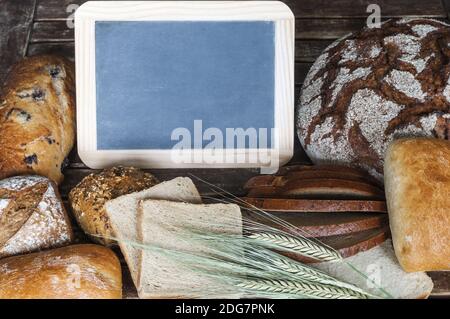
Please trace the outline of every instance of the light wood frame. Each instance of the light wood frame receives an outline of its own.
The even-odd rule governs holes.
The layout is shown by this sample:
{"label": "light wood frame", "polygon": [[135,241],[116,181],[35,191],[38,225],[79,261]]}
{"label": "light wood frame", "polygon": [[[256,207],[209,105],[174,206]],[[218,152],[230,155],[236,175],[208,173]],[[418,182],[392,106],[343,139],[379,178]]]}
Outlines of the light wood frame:
{"label": "light wood frame", "polygon": [[[120,164],[148,168],[248,167],[260,167],[269,171],[274,171],[290,160],[293,155],[294,133],[294,55],[295,19],[290,9],[280,1],[94,1],[81,5],[75,13],[75,50],[76,68],[78,153],[83,162],[91,168],[102,168]],[[98,150],[96,134],[96,90],[95,67],[95,21],[164,21],[273,21],[275,28],[275,104],[274,108],[275,122],[275,133],[272,149],[223,149],[227,156],[249,156],[265,152],[270,154],[270,163],[216,163],[212,164],[191,162],[183,163],[175,163],[172,159],[172,150]],[[192,156],[205,155],[204,150],[183,150]]]}

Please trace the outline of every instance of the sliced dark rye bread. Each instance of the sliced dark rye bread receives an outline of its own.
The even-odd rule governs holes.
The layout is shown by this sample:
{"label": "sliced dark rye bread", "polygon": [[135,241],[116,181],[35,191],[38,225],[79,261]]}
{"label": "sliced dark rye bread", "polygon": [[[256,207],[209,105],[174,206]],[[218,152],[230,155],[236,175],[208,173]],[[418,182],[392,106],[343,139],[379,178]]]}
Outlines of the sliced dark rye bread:
{"label": "sliced dark rye bread", "polygon": [[367,176],[356,174],[349,174],[345,172],[328,170],[310,170],[294,171],[284,176],[270,175],[266,175],[256,176],[252,178],[244,185],[244,189],[248,189],[264,187],[281,187],[292,181],[297,180],[322,179],[335,179],[352,181],[365,183],[376,187],[382,189],[382,185],[374,179]]}
{"label": "sliced dark rye bread", "polygon": [[296,180],[291,180],[281,187],[259,187],[250,189],[248,193],[247,197],[298,198],[317,198],[350,199],[384,199],[384,192],[378,187],[362,182],[337,179],[298,179]]}
{"label": "sliced dark rye bread", "polygon": [[[295,227],[304,237],[322,237],[349,234],[377,228],[388,226],[388,217],[386,214],[372,213],[324,213],[320,214],[298,213],[273,212],[272,215]],[[280,224],[254,213],[250,211],[243,211],[243,217],[247,220],[258,222],[284,231],[291,232],[292,230]]]}
{"label": "sliced dark rye bread", "polygon": [[300,212],[318,213],[319,212],[323,213],[330,212],[377,212],[386,213],[387,209],[385,201],[367,200],[339,200],[317,199],[291,199],[269,198],[257,198],[243,197],[242,199],[249,208],[257,208],[265,211],[274,212],[289,212],[293,213]]}

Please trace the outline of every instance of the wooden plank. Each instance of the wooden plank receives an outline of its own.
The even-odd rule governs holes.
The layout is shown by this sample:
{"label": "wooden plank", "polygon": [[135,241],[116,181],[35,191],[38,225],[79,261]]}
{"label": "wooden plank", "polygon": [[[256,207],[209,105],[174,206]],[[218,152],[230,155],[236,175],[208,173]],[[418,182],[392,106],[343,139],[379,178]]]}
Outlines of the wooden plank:
{"label": "wooden plank", "polygon": [[434,288],[432,294],[432,296],[439,297],[450,297],[450,271],[446,271],[448,272],[429,272],[428,274],[432,279],[434,284]]}
{"label": "wooden plank", "polygon": [[317,18],[321,17],[328,18],[347,18],[366,17],[369,15],[366,11],[369,4],[376,4],[380,6],[381,10],[381,14],[384,18],[410,16],[445,17],[446,13],[441,0],[430,0],[426,1],[420,0],[361,0],[357,1],[341,0],[288,0],[284,2],[289,6],[297,18]]}
{"label": "wooden plank", "polygon": [[[327,46],[331,44],[334,40],[302,40],[296,41],[296,45],[295,56],[296,62],[311,63],[315,61],[315,60]],[[34,42],[29,45],[27,53],[28,56],[37,55],[35,54],[52,53],[61,54],[67,57],[72,60],[74,60],[74,42]]]}
{"label": "wooden plank", "polygon": [[450,0],[442,0],[443,5],[445,10],[447,13],[447,18],[450,18]]}
{"label": "wooden plank", "polygon": [[[406,16],[445,17],[447,14],[441,0],[429,0],[425,1],[419,0],[361,0],[357,1],[341,0],[283,0],[291,9],[297,18],[365,18],[370,14],[366,12],[368,4],[378,4],[381,9],[381,14],[384,18]],[[38,0],[35,21],[54,21],[67,19],[71,12],[67,12],[67,9],[70,4],[82,4],[87,0]]]}
{"label": "wooden plank", "polygon": [[0,0],[0,83],[0,87],[3,86],[3,82],[12,65],[25,55],[28,40],[31,29],[35,6],[35,0],[10,1],[6,0]]}
{"label": "wooden plank", "polygon": [[[354,19],[308,19],[298,19],[295,21],[296,39],[337,39],[349,33],[361,30],[366,24],[366,19],[362,19],[358,18]],[[69,42],[74,40],[74,29],[69,27],[66,21],[39,21],[33,23],[33,30],[30,41],[31,43],[42,42]]]}
{"label": "wooden plank", "polygon": [[48,22],[34,22],[33,27],[33,31],[31,35],[30,43],[43,42],[74,42],[74,29],[69,27],[66,21],[50,21]]}
{"label": "wooden plank", "polygon": [[[245,193],[243,186],[247,180],[259,174],[259,169],[152,169],[150,170],[144,170],[153,174],[161,181],[169,180],[181,176],[186,176],[190,177],[191,174],[217,186],[227,191],[237,195],[243,196]],[[91,173],[95,172],[95,170],[87,169],[65,169],[64,174],[65,178],[60,187],[60,191],[63,198],[67,198],[67,195],[73,187],[74,187],[86,176]],[[194,181],[202,195],[210,196],[215,194],[208,185],[191,177]]]}
{"label": "wooden plank", "polygon": [[348,19],[350,18],[338,19],[334,18],[328,19],[307,18],[303,19],[297,19],[295,24],[296,34],[296,39],[338,39],[350,33],[361,30],[362,28],[366,26],[366,19],[362,18],[358,18]]}
{"label": "wooden plank", "polygon": [[32,56],[34,55],[50,53],[57,54],[64,56],[73,61],[74,61],[74,42],[58,42],[54,43],[50,42],[45,42],[43,43],[30,43],[27,52],[27,56]]}
{"label": "wooden plank", "polygon": [[[359,31],[366,26],[366,18],[331,18],[327,19],[313,18],[306,18],[304,19],[296,19],[296,39],[338,39],[350,33]],[[434,19],[444,21],[447,19],[440,17]],[[390,20],[382,17],[382,21]]]}
{"label": "wooden plank", "polygon": [[[366,24],[366,19],[362,18],[326,19],[307,18],[305,19],[298,19],[295,21],[296,39],[337,39],[349,33],[361,30]],[[74,29],[69,27],[66,21],[39,21],[33,23],[33,30],[30,41],[31,43],[42,42],[59,42],[74,41]]]}

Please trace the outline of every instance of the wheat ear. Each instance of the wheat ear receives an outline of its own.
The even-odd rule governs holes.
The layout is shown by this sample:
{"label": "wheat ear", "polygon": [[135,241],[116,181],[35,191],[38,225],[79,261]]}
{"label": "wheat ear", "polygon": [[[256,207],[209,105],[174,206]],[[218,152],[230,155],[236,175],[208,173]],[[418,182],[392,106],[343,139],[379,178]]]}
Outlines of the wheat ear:
{"label": "wheat ear", "polygon": [[355,286],[339,280],[323,272],[311,267],[306,266],[300,263],[292,262],[283,258],[275,258],[271,257],[270,261],[274,266],[278,267],[282,270],[295,275],[301,280],[307,281],[315,283],[334,286],[349,289],[356,293],[370,297],[376,297]]}
{"label": "wheat ear", "polygon": [[250,280],[243,280],[236,284],[237,286],[243,289],[248,293],[276,293],[289,295],[302,296],[312,298],[339,299],[365,299],[368,297],[345,288],[299,281],[262,279],[252,279]]}
{"label": "wheat ear", "polygon": [[322,261],[340,261],[342,258],[339,253],[333,250],[302,237],[295,237],[285,234],[277,233],[259,232],[250,234],[247,236],[261,243],[267,244],[273,248],[278,248],[291,251],[307,257]]}

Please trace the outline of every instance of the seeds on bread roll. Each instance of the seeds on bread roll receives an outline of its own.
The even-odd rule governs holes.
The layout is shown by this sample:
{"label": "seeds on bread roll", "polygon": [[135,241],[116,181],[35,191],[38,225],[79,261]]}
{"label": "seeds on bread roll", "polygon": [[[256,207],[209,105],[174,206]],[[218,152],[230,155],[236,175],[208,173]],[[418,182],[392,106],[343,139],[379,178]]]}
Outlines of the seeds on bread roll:
{"label": "seeds on bread roll", "polygon": [[67,298],[86,299],[117,299],[122,297],[122,285],[121,268],[118,258],[110,249],[97,245],[85,244],[83,245],[75,245],[47,251],[20,256],[11,257],[0,260],[0,299],[63,299]]}
{"label": "seeds on bread roll", "polygon": [[64,179],[61,171],[63,163],[73,146],[75,137],[75,122],[74,77],[73,64],[61,57],[45,55],[26,58],[14,66],[10,72],[3,90],[4,95],[0,101],[0,178],[25,174],[35,174],[48,177],[58,184]]}
{"label": "seeds on bread roll", "polygon": [[391,231],[396,256],[404,270],[409,272],[424,271],[450,270],[450,141],[424,138],[420,139],[400,139],[390,145],[385,160],[385,185]]}
{"label": "seeds on bread roll", "polygon": [[44,249],[57,247],[69,244],[73,238],[72,230],[69,219],[60,198],[55,184],[47,178],[39,176],[19,176],[5,179],[0,181],[0,258]]}
{"label": "seeds on bread roll", "polygon": [[104,209],[104,204],[109,200],[127,194],[143,190],[158,184],[158,180],[152,175],[141,170],[131,167],[114,167],[87,176],[74,188],[69,192],[69,202],[72,210],[80,226],[84,231],[94,241],[108,246],[114,244],[110,221]]}

